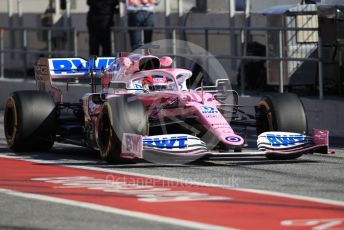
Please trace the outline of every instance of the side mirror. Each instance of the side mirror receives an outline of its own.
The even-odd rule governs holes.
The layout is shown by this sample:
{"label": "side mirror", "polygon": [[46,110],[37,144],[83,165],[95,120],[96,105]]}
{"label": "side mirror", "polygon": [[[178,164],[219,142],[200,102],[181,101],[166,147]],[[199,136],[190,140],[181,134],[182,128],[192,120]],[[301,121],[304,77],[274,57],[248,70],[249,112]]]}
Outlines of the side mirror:
{"label": "side mirror", "polygon": [[216,85],[217,89],[225,91],[229,88],[230,84],[228,79],[217,79],[216,81]]}

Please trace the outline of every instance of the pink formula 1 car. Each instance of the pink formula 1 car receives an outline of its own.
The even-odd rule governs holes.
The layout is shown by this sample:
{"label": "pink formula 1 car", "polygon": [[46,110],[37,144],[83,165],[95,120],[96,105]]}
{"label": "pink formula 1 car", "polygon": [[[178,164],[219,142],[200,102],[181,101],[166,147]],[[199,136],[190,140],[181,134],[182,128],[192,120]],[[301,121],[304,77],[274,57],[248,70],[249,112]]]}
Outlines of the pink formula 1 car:
{"label": "pink formula 1 car", "polygon": [[[311,136],[307,136],[307,122],[303,107],[298,97],[292,94],[276,94],[264,97],[255,108],[256,114],[252,115],[243,112],[238,102],[238,93],[228,89],[228,79],[217,79],[214,86],[204,86],[190,91],[187,87],[187,81],[193,74],[187,69],[171,68],[172,58],[165,56],[160,58],[152,55],[134,54],[125,55],[115,58],[94,58],[88,61],[80,58],[40,58],[35,68],[38,91],[18,91],[9,96],[5,110],[4,125],[8,146],[15,151],[49,150],[55,142],[60,142],[84,146],[99,150],[101,158],[111,163],[118,163],[128,159],[133,160],[142,159],[152,162],[182,163],[189,162],[208,156],[220,157],[240,154],[245,142],[243,135],[238,135],[231,127],[242,126],[255,126],[258,134],[258,147],[262,154],[271,159],[294,159],[305,153],[315,152],[328,153],[328,132],[324,130],[315,130]],[[56,80],[62,82],[91,81],[91,92],[80,96],[80,103],[63,102],[62,91],[53,84]],[[101,85],[101,92],[96,92],[96,84]]]}

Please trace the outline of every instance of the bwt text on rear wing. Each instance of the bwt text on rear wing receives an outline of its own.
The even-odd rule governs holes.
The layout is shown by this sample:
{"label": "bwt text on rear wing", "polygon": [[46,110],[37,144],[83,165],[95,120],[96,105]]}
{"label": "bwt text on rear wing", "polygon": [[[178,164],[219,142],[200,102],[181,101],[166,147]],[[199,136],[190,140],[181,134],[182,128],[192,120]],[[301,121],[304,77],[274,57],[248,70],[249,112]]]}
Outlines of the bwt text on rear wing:
{"label": "bwt text on rear wing", "polygon": [[103,70],[109,67],[115,59],[114,57],[100,57],[95,60],[93,58],[88,61],[82,58],[40,58],[35,66],[35,77],[42,80],[48,77],[53,79],[80,78],[89,75],[91,70],[93,74],[99,74]]}

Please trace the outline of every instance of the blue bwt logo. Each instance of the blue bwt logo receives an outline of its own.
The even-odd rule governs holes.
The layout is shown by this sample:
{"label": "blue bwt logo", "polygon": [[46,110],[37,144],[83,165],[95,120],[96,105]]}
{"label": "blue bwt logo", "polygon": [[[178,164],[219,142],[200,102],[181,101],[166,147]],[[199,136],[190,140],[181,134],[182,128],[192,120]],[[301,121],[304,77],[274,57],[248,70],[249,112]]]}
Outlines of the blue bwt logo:
{"label": "blue bwt logo", "polygon": [[207,106],[202,106],[201,109],[202,113],[207,114],[216,114],[220,112],[216,109],[218,108]]}
{"label": "blue bwt logo", "polygon": [[186,145],[187,137],[188,136],[174,136],[176,137],[164,138],[147,138],[143,139],[143,145],[147,147],[150,147],[162,149],[170,149],[175,148],[182,149],[187,148],[187,143]]}
{"label": "blue bwt logo", "polygon": [[84,73],[88,73],[89,71],[90,66],[94,69],[96,73],[100,73],[102,69],[104,69],[108,67],[114,60],[114,58],[98,58],[95,63],[93,61],[89,62],[84,60],[85,59],[77,58],[67,58],[65,59],[55,59],[51,60],[52,65],[54,73],[54,74],[59,75],[67,74]]}
{"label": "blue bwt logo", "polygon": [[305,137],[302,135],[282,135],[284,136],[278,135],[269,134],[266,136],[272,147],[273,146],[292,146],[296,144],[299,144],[305,141]]}

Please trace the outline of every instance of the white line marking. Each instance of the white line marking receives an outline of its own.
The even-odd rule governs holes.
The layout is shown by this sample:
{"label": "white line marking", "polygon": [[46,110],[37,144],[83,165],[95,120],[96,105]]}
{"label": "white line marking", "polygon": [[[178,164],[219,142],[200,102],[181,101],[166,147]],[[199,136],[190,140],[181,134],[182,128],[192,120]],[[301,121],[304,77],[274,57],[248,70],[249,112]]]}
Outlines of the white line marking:
{"label": "white line marking", "polygon": [[52,197],[44,195],[20,192],[7,189],[0,189],[0,193],[18,197],[43,201],[50,202],[72,206],[90,209],[109,213],[131,217],[152,221],[157,222],[180,226],[184,227],[208,230],[235,230],[235,228],[230,228],[214,225],[201,223],[173,218],[139,212],[116,208],[84,202],[77,201],[59,198]]}
{"label": "white line marking", "polygon": [[[344,206],[344,202],[342,201],[333,200],[321,198],[311,197],[300,195],[296,195],[278,192],[268,191],[255,189],[243,188],[234,188],[227,185],[223,185],[192,181],[188,180],[184,180],[176,178],[143,174],[130,172],[119,171],[112,169],[108,169],[91,167],[87,166],[65,165],[58,165],[61,166],[71,168],[75,168],[88,170],[120,174],[123,175],[140,177],[156,179],[161,180],[165,180],[185,184],[221,188],[240,191],[253,193],[257,193],[266,195],[277,196],[288,198],[314,202],[333,205]],[[26,159],[16,156],[0,155],[0,157],[5,158],[22,160],[31,162],[48,164],[57,163],[62,163],[58,161],[48,160]]]}
{"label": "white line marking", "polygon": [[309,227],[314,226],[312,229],[313,230],[321,230],[338,229],[336,230],[342,229],[344,229],[339,226],[343,224],[344,220],[344,218],[333,218],[331,219],[301,219],[287,220],[281,221],[281,226],[296,227],[306,227],[311,228]]}
{"label": "white line marking", "polygon": [[343,201],[339,201],[321,198],[311,197],[300,195],[289,194],[285,193],[270,191],[260,190],[256,189],[242,188],[233,188],[233,190],[236,190],[246,192],[261,194],[266,195],[277,196],[286,198],[290,198],[300,200],[314,202],[326,204],[335,205],[344,206],[344,202]]}

